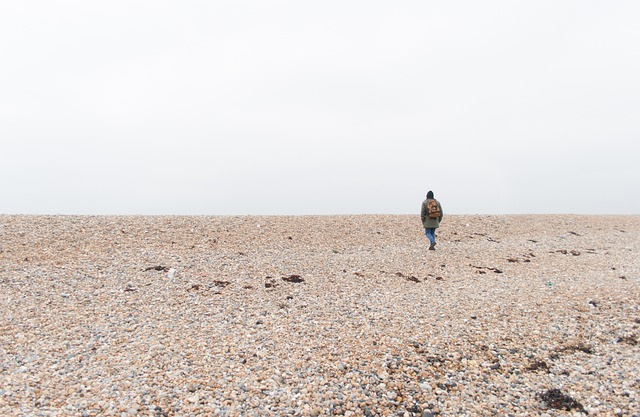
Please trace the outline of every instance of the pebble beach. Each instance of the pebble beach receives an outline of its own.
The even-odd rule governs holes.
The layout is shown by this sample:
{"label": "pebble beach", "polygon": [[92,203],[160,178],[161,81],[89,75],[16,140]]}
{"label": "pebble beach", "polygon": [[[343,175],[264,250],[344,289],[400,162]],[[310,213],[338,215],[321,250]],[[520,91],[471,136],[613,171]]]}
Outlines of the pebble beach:
{"label": "pebble beach", "polygon": [[431,252],[418,215],[240,216],[56,216],[0,215],[0,416],[420,416],[640,416],[640,215],[446,215],[437,233],[437,249]]}

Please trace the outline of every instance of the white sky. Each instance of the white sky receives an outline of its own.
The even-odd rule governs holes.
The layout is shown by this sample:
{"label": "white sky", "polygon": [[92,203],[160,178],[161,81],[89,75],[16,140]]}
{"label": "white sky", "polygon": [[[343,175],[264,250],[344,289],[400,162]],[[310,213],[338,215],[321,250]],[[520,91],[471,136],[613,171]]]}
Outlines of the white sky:
{"label": "white sky", "polygon": [[23,1],[3,2],[0,18],[0,214],[417,214],[426,191],[432,189],[447,213],[603,213],[640,214],[640,1],[401,1],[259,1],[255,0],[203,1]]}

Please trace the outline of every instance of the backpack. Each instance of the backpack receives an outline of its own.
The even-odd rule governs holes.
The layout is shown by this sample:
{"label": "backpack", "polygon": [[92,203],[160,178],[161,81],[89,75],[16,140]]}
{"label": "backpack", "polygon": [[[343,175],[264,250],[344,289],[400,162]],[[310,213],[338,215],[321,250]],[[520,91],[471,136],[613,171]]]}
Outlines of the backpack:
{"label": "backpack", "polygon": [[437,200],[433,199],[427,200],[428,216],[430,218],[437,218],[441,217],[442,214],[438,204]]}

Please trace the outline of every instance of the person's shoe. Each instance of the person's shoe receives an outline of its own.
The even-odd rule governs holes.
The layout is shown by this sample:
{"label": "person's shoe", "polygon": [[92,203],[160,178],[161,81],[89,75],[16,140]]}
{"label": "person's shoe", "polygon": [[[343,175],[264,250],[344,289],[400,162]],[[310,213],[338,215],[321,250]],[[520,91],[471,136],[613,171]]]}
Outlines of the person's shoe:
{"label": "person's shoe", "polygon": [[436,242],[434,241],[433,243],[432,241],[429,247],[429,250],[435,250],[435,248]]}

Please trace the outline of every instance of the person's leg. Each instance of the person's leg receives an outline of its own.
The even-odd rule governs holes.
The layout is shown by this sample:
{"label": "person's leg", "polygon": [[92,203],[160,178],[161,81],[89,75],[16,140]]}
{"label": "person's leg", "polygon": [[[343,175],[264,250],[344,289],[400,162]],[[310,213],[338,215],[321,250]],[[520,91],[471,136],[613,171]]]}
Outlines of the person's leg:
{"label": "person's leg", "polygon": [[430,246],[429,249],[433,250],[435,246],[436,242],[435,241],[435,228],[426,228],[425,231],[426,235],[430,242]]}

